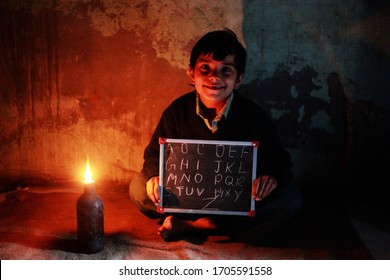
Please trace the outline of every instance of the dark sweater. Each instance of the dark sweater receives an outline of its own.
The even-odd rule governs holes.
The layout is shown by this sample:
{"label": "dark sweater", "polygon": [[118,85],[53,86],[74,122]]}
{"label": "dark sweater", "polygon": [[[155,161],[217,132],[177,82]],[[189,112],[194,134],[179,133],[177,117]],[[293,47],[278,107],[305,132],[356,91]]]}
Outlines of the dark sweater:
{"label": "dark sweater", "polygon": [[227,118],[222,118],[218,125],[218,129],[214,134],[208,128],[201,117],[196,114],[196,92],[194,91],[182,96],[173,101],[164,111],[150,142],[146,148],[144,154],[144,163],[142,173],[148,178],[159,175],[159,137],[185,139],[219,140],[240,141],[257,141],[259,142],[257,167],[258,165],[257,175],[272,175],[280,182],[291,180],[291,162],[289,154],[283,148],[270,118],[258,105],[239,94],[235,93]]}

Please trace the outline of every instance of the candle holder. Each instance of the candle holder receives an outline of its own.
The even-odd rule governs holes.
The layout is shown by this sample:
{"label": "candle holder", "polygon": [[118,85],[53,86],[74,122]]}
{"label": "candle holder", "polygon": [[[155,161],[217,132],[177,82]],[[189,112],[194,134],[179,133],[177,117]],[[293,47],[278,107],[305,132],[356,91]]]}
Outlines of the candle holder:
{"label": "candle holder", "polygon": [[84,185],[84,191],[78,199],[77,202],[77,228],[78,240],[81,252],[90,254],[91,253],[96,253],[100,251],[104,248],[104,206],[100,197],[96,192],[95,185],[94,183]]}

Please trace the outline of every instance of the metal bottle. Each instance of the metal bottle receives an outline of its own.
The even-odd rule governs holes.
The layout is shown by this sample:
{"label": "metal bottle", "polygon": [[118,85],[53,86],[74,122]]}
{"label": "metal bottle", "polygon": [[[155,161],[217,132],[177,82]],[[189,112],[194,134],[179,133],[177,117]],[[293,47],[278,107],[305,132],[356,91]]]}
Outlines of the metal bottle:
{"label": "metal bottle", "polygon": [[102,250],[104,246],[104,206],[100,197],[96,192],[94,183],[85,185],[83,194],[78,198],[77,203],[77,224],[78,240],[80,248],[82,253],[96,253]]}

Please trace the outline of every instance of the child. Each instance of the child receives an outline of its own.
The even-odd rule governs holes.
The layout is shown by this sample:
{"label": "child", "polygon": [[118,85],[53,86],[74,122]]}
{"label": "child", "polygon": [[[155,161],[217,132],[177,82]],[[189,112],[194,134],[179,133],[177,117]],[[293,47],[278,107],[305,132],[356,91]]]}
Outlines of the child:
{"label": "child", "polygon": [[[178,98],[164,111],[150,142],[144,151],[144,165],[141,173],[134,178],[130,186],[129,193],[131,198],[140,211],[151,218],[160,218],[164,220],[157,233],[165,240],[179,238],[188,233],[201,232],[225,234],[238,240],[254,244],[259,244],[265,241],[281,223],[292,216],[301,207],[301,196],[299,191],[291,182],[291,165],[290,156],[283,148],[270,119],[259,106],[236,92],[243,80],[246,61],[246,51],[237,38],[233,31],[226,29],[207,33],[198,41],[191,52],[190,63],[188,72],[195,90]],[[256,195],[256,217],[248,217],[213,215],[195,216],[185,218],[181,215],[172,215],[166,216],[156,211],[159,200],[159,137],[169,138],[215,140],[246,141],[258,141],[261,158],[261,164],[258,158],[257,178],[254,184],[259,185]]]}

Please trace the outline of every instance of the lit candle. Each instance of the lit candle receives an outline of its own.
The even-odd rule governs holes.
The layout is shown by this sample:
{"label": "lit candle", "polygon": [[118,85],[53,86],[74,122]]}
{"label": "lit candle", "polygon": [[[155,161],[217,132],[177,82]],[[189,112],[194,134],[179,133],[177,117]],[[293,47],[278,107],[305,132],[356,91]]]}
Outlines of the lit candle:
{"label": "lit candle", "polygon": [[84,191],[77,201],[77,225],[78,239],[81,251],[84,253],[95,253],[101,251],[104,246],[104,207],[102,202],[95,189],[95,183],[92,177],[92,174],[88,159],[87,158],[86,169],[84,175]]}
{"label": "lit candle", "polygon": [[94,183],[94,181],[92,177],[92,173],[90,168],[89,159],[87,159],[86,165],[86,169],[84,173],[84,179],[83,183],[87,185],[90,185]]}

